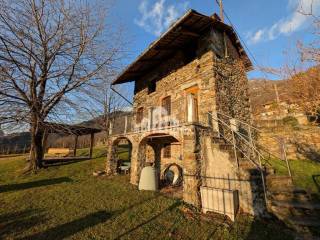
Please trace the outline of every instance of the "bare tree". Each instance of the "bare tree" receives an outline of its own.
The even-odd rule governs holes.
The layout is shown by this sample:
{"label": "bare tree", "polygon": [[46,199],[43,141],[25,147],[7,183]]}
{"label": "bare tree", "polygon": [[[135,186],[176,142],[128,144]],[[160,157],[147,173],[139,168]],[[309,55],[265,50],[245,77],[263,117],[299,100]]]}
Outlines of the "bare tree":
{"label": "bare tree", "polygon": [[310,43],[305,44],[299,40],[293,54],[289,51],[286,51],[287,59],[286,63],[281,67],[277,69],[273,68],[262,68],[261,70],[270,74],[276,75],[282,79],[286,79],[288,84],[288,91],[296,103],[297,101],[306,113],[310,113],[317,114],[317,111],[320,111],[320,38],[320,16],[315,15],[314,10],[314,2],[310,1],[310,6],[303,8],[301,4],[298,12],[313,20],[313,31],[314,41]]}
{"label": "bare tree", "polygon": [[127,101],[123,95],[127,96],[127,99],[129,95],[127,87],[120,87],[117,91],[119,91],[122,96],[119,95],[119,93],[114,91],[111,85],[113,78],[117,73],[112,74],[101,71],[101,77],[107,80],[96,86],[95,91],[91,91],[91,99],[93,100],[93,104],[97,106],[96,108],[88,108],[87,111],[91,117],[91,118],[96,119],[96,122],[99,126],[104,132],[104,138],[107,143],[108,141],[110,131],[110,127],[112,127],[111,121],[117,121],[121,118],[121,114],[126,112],[131,111],[131,107],[130,100]]}
{"label": "bare tree", "polygon": [[119,36],[113,28],[106,28],[106,9],[102,8],[96,0],[91,4],[84,1],[70,0],[0,0],[0,104],[0,122],[8,125],[25,123],[30,125],[31,141],[30,163],[28,169],[36,170],[42,166],[43,150],[42,140],[44,132],[43,125],[49,119],[53,119],[69,111],[67,107],[73,106],[77,104],[74,96],[81,93],[83,89],[87,90],[101,80],[98,75],[100,71],[113,68],[120,51],[119,39],[113,39],[109,36]]}
{"label": "bare tree", "polygon": [[302,8],[299,11],[300,14],[307,16],[313,19],[314,31],[313,29],[314,41],[306,45],[301,42],[298,42],[298,46],[300,50],[301,55],[301,59],[304,61],[309,61],[314,62],[319,65],[320,63],[320,16],[316,15],[315,11],[314,13],[314,7],[315,3],[313,0],[310,2],[310,6],[306,9]]}
{"label": "bare tree", "polygon": [[311,1],[309,6],[305,9],[302,6],[298,13],[310,17],[313,21],[313,31],[314,41],[310,43],[306,44],[300,41],[297,44],[300,55],[301,65],[305,64],[304,63],[316,65],[315,66],[302,73],[298,72],[294,69],[290,71],[294,73],[290,79],[290,83],[292,87],[292,91],[294,96],[301,101],[305,111],[311,113],[319,114],[318,111],[320,111],[320,46],[320,16],[317,16],[314,11],[315,3],[314,1]]}

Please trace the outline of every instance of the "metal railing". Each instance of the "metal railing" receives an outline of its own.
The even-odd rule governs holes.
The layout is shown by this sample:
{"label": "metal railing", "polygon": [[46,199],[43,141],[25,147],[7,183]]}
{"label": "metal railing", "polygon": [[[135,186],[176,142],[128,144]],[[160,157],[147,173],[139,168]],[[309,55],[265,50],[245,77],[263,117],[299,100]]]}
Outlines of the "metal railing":
{"label": "metal railing", "polygon": [[189,122],[184,119],[179,119],[172,115],[164,115],[160,114],[156,116],[152,116],[151,114],[146,117],[141,118],[137,112],[128,112],[126,113],[122,113],[111,117],[110,120],[109,135],[119,135],[135,133],[148,132],[155,132],[161,130],[178,128],[189,125],[196,125],[201,126],[208,127],[208,123],[203,121],[198,120],[193,122]]}
{"label": "metal railing", "polygon": [[288,174],[292,180],[292,175],[286,152],[286,146],[284,141],[279,137],[272,137],[273,140],[279,143],[280,149],[280,156],[274,153],[272,153],[258,143],[257,135],[262,133],[262,131],[256,127],[248,123],[238,119],[232,118],[232,117],[222,113],[217,113],[216,116],[211,113],[208,113],[211,119],[217,123],[219,136],[223,138],[226,142],[233,146],[234,153],[236,162],[239,168],[239,162],[238,153],[240,153],[245,159],[249,160],[252,164],[259,172],[261,177],[263,187],[264,197],[267,204],[267,193],[265,179],[265,175],[266,165],[273,166],[270,159],[275,159],[285,163]]}
{"label": "metal railing", "polygon": [[[270,166],[273,166],[269,159],[279,160],[280,163],[285,161],[285,167],[289,176],[292,177],[292,174],[289,162],[287,156],[286,149],[287,149],[285,141],[282,137],[278,136],[269,136],[272,141],[276,142],[279,147],[279,152],[273,152],[265,147],[259,143],[258,139],[258,135],[263,134],[263,132],[258,128],[248,123],[219,112],[218,119],[220,115],[227,119],[229,123],[231,128],[236,129],[241,129],[238,131],[236,131],[240,138],[245,140],[247,146],[255,152],[259,151],[259,156],[263,159],[264,163]],[[235,121],[229,121],[233,119]]]}
{"label": "metal railing", "polygon": [[[264,169],[262,164],[262,160],[263,156],[262,155],[256,147],[251,143],[241,134],[237,130],[233,124],[230,120],[234,118],[229,118],[229,123],[228,123],[217,116],[216,118],[212,113],[208,113],[212,118],[213,120],[217,122],[220,128],[219,135],[227,142],[233,146],[235,158],[238,166],[239,168],[238,152],[239,152],[248,160],[259,170],[262,182],[265,201],[266,201],[267,204],[267,193],[265,181]],[[258,162],[256,162],[252,155],[256,155],[258,159]],[[228,136],[227,132],[231,133],[231,138],[230,140],[230,136]],[[244,147],[248,146],[250,151],[248,151]]]}

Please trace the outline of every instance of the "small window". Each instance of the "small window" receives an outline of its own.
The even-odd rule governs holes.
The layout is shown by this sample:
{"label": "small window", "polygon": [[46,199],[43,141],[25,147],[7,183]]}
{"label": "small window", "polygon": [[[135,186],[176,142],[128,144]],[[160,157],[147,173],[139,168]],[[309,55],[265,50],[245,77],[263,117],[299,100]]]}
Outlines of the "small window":
{"label": "small window", "polygon": [[139,109],[138,107],[136,119],[136,123],[139,124],[142,122],[143,116],[143,107],[140,107]]}
{"label": "small window", "polygon": [[169,96],[162,99],[162,107],[163,111],[162,115],[164,116],[168,116],[171,115],[171,97]]}
{"label": "small window", "polygon": [[169,144],[165,145],[163,153],[163,157],[166,158],[171,158],[171,146],[172,145]]}
{"label": "small window", "polygon": [[154,80],[150,82],[149,81],[148,88],[148,94],[150,94],[156,91],[156,81]]}

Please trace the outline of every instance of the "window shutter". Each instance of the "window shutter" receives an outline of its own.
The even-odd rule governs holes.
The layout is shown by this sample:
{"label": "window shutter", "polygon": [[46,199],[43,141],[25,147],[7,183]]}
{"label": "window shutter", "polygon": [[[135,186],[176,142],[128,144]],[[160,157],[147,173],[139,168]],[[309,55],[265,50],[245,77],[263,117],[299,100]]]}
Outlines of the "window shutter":
{"label": "window shutter", "polygon": [[162,107],[164,111],[163,115],[171,115],[171,98],[169,95],[167,98],[166,96],[163,100],[162,98]]}

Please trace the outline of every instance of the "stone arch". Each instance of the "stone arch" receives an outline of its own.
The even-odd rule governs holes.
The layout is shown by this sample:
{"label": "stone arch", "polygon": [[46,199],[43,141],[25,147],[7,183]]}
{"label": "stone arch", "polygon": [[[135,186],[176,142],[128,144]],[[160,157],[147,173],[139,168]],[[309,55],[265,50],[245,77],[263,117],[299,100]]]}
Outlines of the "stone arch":
{"label": "stone arch", "polygon": [[129,137],[119,136],[121,137],[112,138],[109,140],[108,145],[108,152],[106,166],[106,173],[109,175],[116,174],[118,171],[119,163],[118,150],[117,148],[119,144],[122,141],[127,141],[128,145],[129,156],[128,156],[130,161],[131,161],[133,141]]}
{"label": "stone arch", "polygon": [[171,130],[166,129],[162,129],[164,130],[156,130],[158,131],[153,133],[147,132],[143,133],[140,137],[139,139],[139,143],[140,143],[145,139],[149,137],[156,136],[154,137],[161,136],[166,136],[164,135],[170,136],[176,139],[177,141],[182,142],[183,134],[181,133],[181,129],[174,130],[170,129]]}
{"label": "stone arch", "polygon": [[[144,167],[151,164],[155,167],[158,173],[159,179],[162,171],[161,171],[162,161],[161,151],[166,144],[177,143],[182,143],[179,140],[177,135],[175,136],[162,132],[163,133],[156,132],[158,133],[151,133],[145,134],[140,138],[141,140],[137,146],[137,150],[135,162],[134,166],[132,170],[131,182],[134,184],[138,184],[141,172]],[[148,148],[153,150],[154,159],[147,159],[150,157],[147,153]]]}

